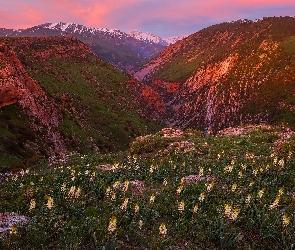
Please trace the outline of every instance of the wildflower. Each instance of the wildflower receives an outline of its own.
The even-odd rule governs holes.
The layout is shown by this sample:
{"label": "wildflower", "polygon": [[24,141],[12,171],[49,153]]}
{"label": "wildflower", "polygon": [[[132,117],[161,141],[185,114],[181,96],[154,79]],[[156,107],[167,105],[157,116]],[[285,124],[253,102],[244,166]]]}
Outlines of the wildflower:
{"label": "wildflower", "polygon": [[167,179],[165,178],[163,182],[163,186],[167,186]]}
{"label": "wildflower", "polygon": [[252,180],[249,185],[250,188],[255,182],[256,181]]}
{"label": "wildflower", "polygon": [[246,199],[246,204],[248,205],[250,203],[252,195],[251,197],[251,193],[250,195],[249,193]]}
{"label": "wildflower", "polygon": [[78,187],[75,193],[75,198],[78,198],[80,196],[81,192],[81,188],[79,187]]}
{"label": "wildflower", "polygon": [[234,192],[236,190],[237,186],[237,184],[235,182],[232,186],[231,191]]}
{"label": "wildflower", "polygon": [[111,199],[113,202],[116,198],[116,195],[114,191],[112,191],[111,195]]}
{"label": "wildflower", "polygon": [[184,185],[185,184],[181,184],[178,188],[177,191],[177,195],[181,195],[179,194],[182,192]]}
{"label": "wildflower", "polygon": [[127,192],[129,186],[129,182],[127,179],[124,183],[123,190],[122,189],[123,193]]}
{"label": "wildflower", "polygon": [[89,170],[86,170],[85,173],[86,177],[89,173]]}
{"label": "wildflower", "polygon": [[208,192],[210,192],[212,189],[214,185],[214,181],[213,181],[209,184],[206,183],[207,191]]}
{"label": "wildflower", "polygon": [[16,235],[17,233],[17,225],[15,224],[13,224],[10,230],[10,235]]}
{"label": "wildflower", "polygon": [[276,165],[278,160],[278,158],[276,156],[273,161],[273,164]]}
{"label": "wildflower", "polygon": [[288,224],[289,224],[291,220],[291,216],[289,216],[286,214],[284,214],[282,219],[283,221],[282,220],[283,226],[284,227],[288,226]]}
{"label": "wildflower", "polygon": [[116,181],[113,185],[114,190],[115,189],[120,185],[120,181]]}
{"label": "wildflower", "polygon": [[237,207],[235,207],[233,212],[231,214],[231,220],[235,221],[237,218],[240,211],[241,210]]}
{"label": "wildflower", "polygon": [[266,188],[261,189],[258,193],[258,197],[261,199],[264,194],[266,190]]}
{"label": "wildflower", "polygon": [[15,181],[18,179],[18,175],[14,174],[16,175],[13,175],[12,180]]}
{"label": "wildflower", "polygon": [[73,181],[77,178],[74,176],[70,179]]}
{"label": "wildflower", "polygon": [[108,186],[105,193],[106,197],[109,198],[111,190],[110,186]]}
{"label": "wildflower", "polygon": [[109,233],[113,233],[116,229],[116,224],[117,220],[115,216],[112,216],[109,222],[108,229]]}
{"label": "wildflower", "polygon": [[238,173],[238,177],[239,179],[242,178],[243,174],[243,171],[241,169]]}
{"label": "wildflower", "polygon": [[153,193],[150,198],[150,204],[154,203],[155,198],[155,194]]}
{"label": "wildflower", "polygon": [[228,172],[231,173],[233,169],[234,166],[233,165],[229,165],[224,168],[224,172]]}
{"label": "wildflower", "polygon": [[197,213],[198,209],[198,204],[196,204],[193,209],[193,213]]}
{"label": "wildflower", "polygon": [[150,167],[150,173],[153,173],[154,171],[154,166],[152,164]]}
{"label": "wildflower", "polygon": [[53,199],[49,196],[47,196],[47,208],[50,209],[52,208],[54,204]]}
{"label": "wildflower", "polygon": [[279,195],[278,193],[279,196],[283,194],[284,193],[283,189],[284,191],[284,187],[281,187],[279,190]]}
{"label": "wildflower", "polygon": [[183,185],[185,180],[185,178],[183,176],[180,181],[180,184]]}
{"label": "wildflower", "polygon": [[22,177],[23,177],[25,173],[23,169],[21,169],[20,173]]}
{"label": "wildflower", "polygon": [[274,207],[278,206],[278,204],[280,200],[280,195],[278,195],[275,200],[269,207],[271,209],[276,208]]}
{"label": "wildflower", "polygon": [[34,182],[30,182],[30,185],[33,186],[34,184]]}
{"label": "wildflower", "polygon": [[30,201],[30,205],[29,212],[31,212],[35,209],[36,203],[34,199],[31,199]]}
{"label": "wildflower", "polygon": [[159,228],[159,234],[164,237],[165,237],[167,233],[167,229],[165,223],[161,223],[161,224]]}
{"label": "wildflower", "polygon": [[284,158],[280,159],[278,162],[278,166],[279,164],[280,168],[283,168],[284,166]]}
{"label": "wildflower", "polygon": [[96,174],[95,172],[92,172],[90,179],[90,182],[93,182],[94,178]]}
{"label": "wildflower", "polygon": [[179,212],[181,213],[185,210],[184,209],[185,204],[183,199],[179,204],[178,207]]}
{"label": "wildflower", "polygon": [[141,230],[143,225],[143,221],[141,220],[139,220],[139,229]]}
{"label": "wildflower", "polygon": [[225,207],[224,214],[228,217],[230,217],[231,213],[231,205],[227,202],[225,205]]}
{"label": "wildflower", "polygon": [[24,186],[23,183],[20,183],[20,188],[22,188]]}
{"label": "wildflower", "polygon": [[134,208],[134,212],[137,213],[139,211],[139,207],[138,203],[136,203]]}
{"label": "wildflower", "polygon": [[121,206],[120,207],[121,210],[126,210],[128,204],[129,198],[125,198],[125,199]]}
{"label": "wildflower", "polygon": [[205,168],[201,167],[199,169],[199,176],[203,176],[204,169]]}
{"label": "wildflower", "polygon": [[199,201],[202,202],[204,200],[205,196],[204,192],[202,192],[199,197]]}
{"label": "wildflower", "polygon": [[72,186],[69,191],[68,196],[69,198],[74,196],[75,192],[75,188],[76,190],[75,186]]}
{"label": "wildflower", "polygon": [[28,174],[29,173],[29,169],[26,169],[25,173]]}
{"label": "wildflower", "polygon": [[258,172],[258,169],[254,169],[252,172],[253,175],[256,176]]}

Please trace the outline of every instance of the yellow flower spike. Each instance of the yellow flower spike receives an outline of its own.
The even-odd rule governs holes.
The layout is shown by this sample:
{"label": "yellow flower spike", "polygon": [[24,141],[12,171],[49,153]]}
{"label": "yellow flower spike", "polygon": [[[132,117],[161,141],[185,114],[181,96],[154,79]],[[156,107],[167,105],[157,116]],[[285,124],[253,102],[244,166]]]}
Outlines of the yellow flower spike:
{"label": "yellow flower spike", "polygon": [[121,210],[126,210],[128,204],[129,198],[125,198],[124,201],[120,207]]}
{"label": "yellow flower spike", "polygon": [[111,188],[112,187],[108,186],[105,193],[106,197],[109,198],[111,192]]}
{"label": "yellow flower spike", "polygon": [[225,205],[225,207],[224,212],[225,216],[230,217],[231,213],[231,205],[227,202]]}
{"label": "yellow flower spike", "polygon": [[241,210],[237,207],[235,207],[233,212],[231,214],[231,220],[235,221],[237,218],[240,211]]}
{"label": "yellow flower spike", "polygon": [[248,206],[251,200],[252,195],[250,194],[249,193],[246,199],[246,203]]}
{"label": "yellow flower spike", "polygon": [[159,234],[163,237],[165,237],[167,233],[167,229],[165,223],[161,223],[160,227],[159,228]]}
{"label": "yellow flower spike", "polygon": [[197,213],[199,206],[198,208],[198,204],[196,204],[193,209],[193,213]]}
{"label": "yellow flower spike", "polygon": [[113,233],[116,229],[116,224],[117,220],[115,216],[112,216],[110,219],[109,223],[108,228],[109,233]]}
{"label": "yellow flower spike", "polygon": [[116,198],[116,194],[113,190],[111,193],[111,199],[113,202]]}
{"label": "yellow flower spike", "polygon": [[280,195],[278,195],[275,200],[269,207],[270,211],[271,210],[276,207],[277,207],[280,200]]}
{"label": "yellow flower spike", "polygon": [[121,182],[120,181],[116,181],[113,185],[114,190],[115,189],[119,186]]}
{"label": "yellow flower spike", "polygon": [[66,188],[66,183],[63,183],[61,187],[61,191],[64,192],[65,192]]}
{"label": "yellow flower spike", "polygon": [[183,199],[178,205],[178,211],[181,213],[184,211],[185,203]]}
{"label": "yellow flower spike", "polygon": [[258,193],[258,197],[261,199],[264,194],[266,190],[266,188],[261,189]]}
{"label": "yellow flower spike", "polygon": [[199,169],[199,176],[203,176],[204,170],[203,166],[202,168],[201,166]]}
{"label": "yellow flower spike", "polygon": [[212,182],[208,184],[207,182],[206,185],[207,192],[210,192],[212,189],[214,185],[214,181],[212,181]]}
{"label": "yellow flower spike", "polygon": [[285,213],[282,218],[282,222],[283,226],[284,227],[288,226],[291,220],[291,216],[289,216],[289,215]]}
{"label": "yellow flower spike", "polygon": [[236,188],[237,188],[237,184],[235,182],[232,186],[231,191],[234,192],[235,192]]}
{"label": "yellow flower spike", "polygon": [[281,187],[279,190],[279,194],[277,195],[281,196],[284,192],[284,187]]}
{"label": "yellow flower spike", "polygon": [[17,225],[15,224],[13,224],[10,230],[10,235],[16,235],[17,233]]}
{"label": "yellow flower spike", "polygon": [[124,192],[122,193],[126,193],[128,189],[129,185],[129,181],[127,179],[124,183],[124,186],[122,191]]}
{"label": "yellow flower spike", "polygon": [[139,207],[138,203],[136,203],[134,208],[134,212],[137,213],[139,211]]}
{"label": "yellow flower spike", "polygon": [[199,197],[199,201],[202,202],[204,200],[205,196],[204,192],[202,192]]}
{"label": "yellow flower spike", "polygon": [[155,198],[155,194],[153,193],[150,198],[150,204],[154,203]]}
{"label": "yellow flower spike", "polygon": [[48,209],[52,209],[54,204],[53,198],[52,198],[49,196],[47,196],[47,207]]}
{"label": "yellow flower spike", "polygon": [[176,192],[178,196],[179,194],[180,196],[181,191],[182,192],[184,185],[185,184],[181,184],[178,188]]}
{"label": "yellow flower spike", "polygon": [[254,185],[255,181],[253,180],[249,183],[249,187],[252,187],[250,186]]}
{"label": "yellow flower spike", "polygon": [[79,197],[81,194],[81,189],[82,188],[78,187],[75,193],[75,198],[79,198]]}
{"label": "yellow flower spike", "polygon": [[163,186],[165,186],[166,187],[168,183],[166,177],[163,182]]}
{"label": "yellow flower spike", "polygon": [[36,203],[34,199],[31,199],[30,202],[30,206],[29,211],[30,213],[35,209]]}
{"label": "yellow flower spike", "polygon": [[68,196],[70,198],[74,196],[76,187],[74,186],[72,186],[69,191]]}

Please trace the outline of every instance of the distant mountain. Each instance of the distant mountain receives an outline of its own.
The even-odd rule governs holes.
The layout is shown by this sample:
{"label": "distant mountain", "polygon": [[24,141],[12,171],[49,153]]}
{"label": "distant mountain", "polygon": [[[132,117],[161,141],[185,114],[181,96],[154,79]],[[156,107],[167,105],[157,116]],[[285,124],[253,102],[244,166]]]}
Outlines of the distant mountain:
{"label": "distant mountain", "polygon": [[31,37],[54,36],[74,36],[87,45],[93,52],[104,60],[123,70],[128,72],[155,57],[171,43],[171,39],[166,41],[156,36],[149,33],[144,33],[137,31],[132,31],[128,34],[117,29],[95,28],[91,28],[81,25],[73,23],[64,23],[61,22],[57,23],[49,23],[43,24],[26,29],[15,30],[0,28],[0,36],[5,37]]}
{"label": "distant mountain", "polygon": [[145,81],[160,93],[166,104],[166,122],[170,125],[182,127],[193,127],[208,131],[216,131],[223,128],[248,123],[284,123],[295,128],[295,17],[273,17],[253,21],[247,20],[241,20],[233,22],[223,23],[206,28],[170,46],[133,75],[138,79]]}
{"label": "distant mountain", "polygon": [[43,156],[61,156],[71,151],[85,153],[97,151],[106,152],[127,148],[131,140],[137,136],[155,131],[160,127],[150,120],[157,118],[159,111],[164,105],[160,98],[156,99],[157,93],[148,86],[135,81],[132,77],[99,59],[86,45],[73,37],[42,37],[38,38],[0,38],[0,162],[0,171],[5,166],[22,166],[29,162],[33,162]]}

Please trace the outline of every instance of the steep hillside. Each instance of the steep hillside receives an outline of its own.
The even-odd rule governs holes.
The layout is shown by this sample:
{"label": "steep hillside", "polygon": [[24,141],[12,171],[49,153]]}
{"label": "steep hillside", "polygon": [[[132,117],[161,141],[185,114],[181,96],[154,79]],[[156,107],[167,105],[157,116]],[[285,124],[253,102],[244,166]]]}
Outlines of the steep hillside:
{"label": "steep hillside", "polygon": [[279,17],[275,18],[265,18],[255,21],[243,20],[211,26],[196,33],[170,46],[157,57],[146,65],[139,71],[134,74],[136,78],[148,82],[157,89],[161,90],[161,95],[165,98],[169,117],[168,124],[183,127],[193,127],[211,131],[215,131],[225,127],[246,123],[259,123],[263,122],[278,123],[283,122],[295,127],[295,18],[289,17]]}
{"label": "steep hillside", "polygon": [[164,106],[159,98],[153,102],[146,96],[146,92],[154,93],[150,87],[137,82],[121,71],[105,63],[92,53],[89,48],[75,38],[60,37],[48,38],[6,38],[0,40],[0,56],[1,60],[0,69],[0,134],[1,168],[22,161],[23,165],[27,161],[37,159],[41,156],[61,155],[69,151],[76,151],[83,153],[94,151],[106,152],[126,148],[132,138],[146,132],[154,130],[156,126],[145,119],[147,112],[157,118],[159,106]]}
{"label": "steep hillside", "polygon": [[26,29],[16,30],[0,29],[0,36],[13,37],[33,37],[56,36],[74,36],[84,43],[97,55],[104,60],[125,71],[129,71],[139,66],[158,55],[169,44],[163,41],[157,42],[157,40],[150,40],[142,39],[142,35],[137,37],[115,29],[97,28],[92,28],[73,23],[59,23],[49,23],[43,24]]}

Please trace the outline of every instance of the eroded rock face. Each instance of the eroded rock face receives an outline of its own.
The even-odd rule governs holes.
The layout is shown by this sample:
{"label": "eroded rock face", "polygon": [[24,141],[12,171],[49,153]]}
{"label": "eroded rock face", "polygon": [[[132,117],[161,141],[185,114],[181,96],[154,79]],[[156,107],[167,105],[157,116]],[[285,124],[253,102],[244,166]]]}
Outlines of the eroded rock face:
{"label": "eroded rock face", "polygon": [[60,153],[65,151],[65,146],[60,134],[54,129],[59,126],[60,117],[54,101],[49,99],[38,83],[28,75],[13,49],[4,44],[0,44],[0,59],[1,63],[0,70],[0,108],[12,104],[16,103],[21,106],[24,113],[34,118],[34,122],[32,124],[32,128],[36,131],[43,131],[45,127],[44,139],[52,145],[52,149],[54,153]]}

